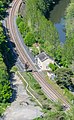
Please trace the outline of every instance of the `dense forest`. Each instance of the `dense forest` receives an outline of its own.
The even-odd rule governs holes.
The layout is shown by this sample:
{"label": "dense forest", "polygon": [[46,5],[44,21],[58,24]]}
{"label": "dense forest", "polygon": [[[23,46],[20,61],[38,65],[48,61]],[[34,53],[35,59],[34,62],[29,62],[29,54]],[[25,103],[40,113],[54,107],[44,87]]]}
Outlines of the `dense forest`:
{"label": "dense forest", "polygon": [[[74,63],[74,36],[73,32],[74,28],[74,1],[72,0],[71,1],[71,2],[67,8],[65,14],[65,23],[66,35],[66,39],[65,44],[61,45],[60,42],[58,34],[53,24],[50,20],[49,18],[50,16],[50,10],[52,10],[55,4],[56,4],[60,1],[58,0],[25,0],[25,16],[21,15],[18,16],[17,21],[18,27],[23,37],[25,45],[26,44],[30,49],[31,47],[34,55],[35,55],[39,53],[38,49],[35,48],[34,44],[37,43],[39,44],[40,50],[41,51],[45,51],[48,55],[52,56],[60,67],[62,66],[62,68],[54,68],[54,71],[57,77],[55,80],[57,84],[61,86],[61,88],[65,88],[63,87],[69,88],[67,87],[71,85],[73,86],[71,78],[73,77],[74,69],[73,67]],[[0,115],[2,114],[9,102],[9,98],[11,97],[12,93],[12,91],[10,87],[10,81],[9,83],[10,75],[10,70],[12,66],[11,64],[13,64],[13,61],[11,60],[12,56],[10,49],[8,45],[7,39],[5,35],[3,27],[1,21],[0,24]],[[73,120],[74,118],[74,114],[73,116],[74,110],[74,108],[72,108],[70,112],[69,110],[66,114],[62,111],[62,109],[55,112],[49,111],[45,114],[44,118],[38,118],[38,120],[42,119],[45,120],[58,120],[56,119],[63,120]],[[6,10],[8,7],[11,0],[0,0],[0,20],[5,19],[3,18],[7,15]],[[9,59],[9,65],[7,62]],[[55,66],[50,66],[53,67]]]}
{"label": "dense forest", "polygon": [[73,15],[74,9],[74,3],[72,0],[71,2],[67,8],[65,12],[65,22],[66,36],[66,40],[64,45],[58,49],[59,53],[58,51],[57,53],[56,57],[57,55],[57,60],[59,60],[60,64],[66,67],[67,67],[71,64],[73,63],[74,57],[74,37],[73,33],[74,25],[73,26],[74,22],[73,23],[74,19],[74,13]]}
{"label": "dense forest", "polygon": [[[25,44],[29,46],[29,47],[33,47],[33,45],[36,41],[37,42],[40,44],[40,49],[41,51],[45,51],[52,56],[54,56],[58,45],[59,43],[59,38],[56,30],[54,26],[50,20],[49,22],[48,18],[47,20],[45,16],[50,5],[49,2],[50,4],[49,0],[47,2],[42,0],[43,1],[33,0],[27,0],[26,3],[26,7],[25,12],[26,10],[25,15],[25,19],[24,17],[25,25],[23,22],[22,18],[19,17],[17,21],[17,24],[20,24],[18,25],[19,29],[21,29],[23,30],[19,30],[22,32],[24,29],[25,33],[24,31],[23,36]],[[32,35],[34,39],[32,40],[31,38],[29,41],[28,37],[29,39],[31,35]],[[21,21],[20,23],[18,22]],[[22,28],[23,25],[23,29]],[[31,41],[33,42],[30,42]]]}
{"label": "dense forest", "polygon": [[[25,3],[25,15],[23,16],[22,14],[18,16],[17,22],[18,26],[19,29],[23,37],[24,41],[24,42],[28,47],[32,49],[32,53],[35,55],[42,51],[45,51],[48,55],[53,57],[58,65],[61,67],[65,67],[69,69],[70,71],[74,72],[73,66],[72,68],[71,65],[74,64],[73,60],[74,58],[74,48],[73,31],[73,5],[74,3],[72,1],[70,4],[67,8],[65,12],[65,22],[66,40],[64,44],[61,44],[59,38],[57,31],[53,24],[50,20],[50,17],[49,18],[48,20],[47,16],[46,18],[47,12],[49,16],[50,16],[50,10],[52,10],[54,6],[54,2],[56,6],[56,4],[60,1],[59,0],[55,1],[47,0],[48,1],[44,0],[39,1],[37,0],[27,0]],[[39,45],[39,52],[38,50],[34,45],[36,43],[40,44]],[[56,66],[51,65],[52,69],[54,68],[52,67],[56,68]],[[58,68],[58,69],[60,72],[60,74],[62,74],[61,71],[62,70]],[[69,84],[66,84],[68,85],[65,85],[68,89],[69,85]],[[60,83],[60,79],[59,79],[58,83],[59,84]],[[65,69],[66,71],[64,72],[67,72],[67,69]],[[70,81],[71,85],[73,86],[73,85]],[[56,75],[58,74],[57,72]]]}
{"label": "dense forest", "polygon": [[[58,85],[63,89],[67,88],[67,90],[71,90],[68,88],[71,87],[74,89],[74,84],[73,86],[72,78],[74,75],[74,66],[73,68],[74,62],[74,36],[73,32],[74,28],[74,1],[72,0],[71,1],[66,9],[64,18],[65,20],[65,27],[66,39],[64,44],[61,44],[59,38],[58,34],[53,24],[50,20],[50,12],[53,8],[59,1],[60,0],[26,0],[25,2],[25,6],[24,15],[20,13],[17,19],[17,24],[20,31],[24,40],[24,43],[30,48],[32,48],[32,53],[35,55],[37,55],[39,52],[44,51],[50,56],[51,56],[55,59],[56,63],[61,67],[59,68],[54,65],[50,65],[52,69],[56,76],[55,80]],[[60,113],[54,112],[49,112],[44,116],[46,117],[35,119],[38,120],[50,120],[58,120],[56,119],[63,120],[73,120],[74,118],[73,111],[74,113],[74,108],[73,108],[66,114],[62,114],[62,112],[61,110]],[[40,44],[39,45],[40,51],[38,51],[34,45],[36,43]],[[58,119],[59,114],[60,116],[62,115],[62,117],[59,117]]]}
{"label": "dense forest", "polygon": [[[50,56],[52,56],[60,66],[68,67],[70,64],[72,64],[72,60],[73,60],[73,51],[74,49],[73,49],[73,32],[71,32],[73,30],[72,28],[73,28],[73,25],[72,25],[73,24],[72,21],[73,21],[73,9],[72,9],[73,3],[70,4],[70,8],[67,9],[65,14],[65,22],[66,22],[66,41],[64,45],[62,45],[60,43],[59,37],[58,34],[52,22],[51,22],[49,17],[47,17],[47,15],[50,16],[50,10],[52,10],[55,4],[56,5],[59,2],[59,0],[56,0],[54,1],[54,0],[48,0],[46,1],[46,0],[41,0],[40,2],[39,0],[26,0],[26,2],[25,2],[25,15],[24,18],[21,17],[19,16],[17,20],[17,24],[18,24],[18,26],[21,33],[21,32],[24,39],[24,41],[27,46],[32,47],[32,50],[33,50],[34,54],[38,54],[38,50],[36,50],[34,51],[34,46],[32,45],[37,42],[40,44],[40,51],[44,51],[49,54]],[[70,15],[69,15],[69,12],[70,12]],[[71,22],[69,22],[70,20]],[[70,23],[68,24],[68,22]],[[29,37],[30,39],[28,39]],[[71,10],[68,10],[71,9]],[[72,30],[69,29],[72,29]],[[72,38],[71,38],[72,35]],[[72,28],[71,27],[72,26]],[[25,31],[23,32],[23,31]],[[70,34],[70,33],[72,33]],[[70,39],[72,39],[70,40]],[[72,12],[72,13],[71,12]],[[72,23],[72,24],[71,24]],[[70,26],[70,27],[69,26]],[[33,39],[32,39],[33,38]],[[31,42],[30,41],[31,41]]]}
{"label": "dense forest", "polygon": [[[9,100],[12,94],[12,91],[10,85],[10,81],[9,83],[10,76],[8,70],[8,69],[5,62],[7,58],[9,55],[7,54],[11,51],[10,50],[7,45],[7,41],[6,37],[4,33],[3,27],[1,21],[0,22],[0,115],[1,115],[9,103]],[[0,0],[0,20],[4,19],[4,18],[6,14],[6,10],[8,6],[8,5],[10,2],[10,0]]]}
{"label": "dense forest", "polygon": [[66,22],[66,37],[65,48],[64,46],[66,59],[69,63],[72,63],[72,60],[74,60],[74,36],[73,32],[74,28],[74,3],[73,0],[67,9],[66,12],[66,18],[65,16]]}

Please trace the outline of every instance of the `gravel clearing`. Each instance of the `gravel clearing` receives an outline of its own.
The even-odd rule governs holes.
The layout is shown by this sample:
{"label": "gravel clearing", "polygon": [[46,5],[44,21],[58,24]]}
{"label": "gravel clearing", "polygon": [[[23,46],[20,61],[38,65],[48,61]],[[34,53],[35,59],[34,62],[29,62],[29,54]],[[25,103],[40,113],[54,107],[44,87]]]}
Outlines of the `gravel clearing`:
{"label": "gravel clearing", "polygon": [[14,90],[13,96],[14,97],[10,100],[14,102],[11,103],[11,107],[10,105],[6,110],[4,114],[4,118],[2,119],[0,119],[1,120],[32,120],[37,117],[41,116],[43,113],[42,114],[41,109],[38,105],[37,107],[35,102],[31,102],[30,100],[31,96],[28,95],[21,80],[20,79],[17,75],[15,75],[12,81],[13,85],[12,86]]}

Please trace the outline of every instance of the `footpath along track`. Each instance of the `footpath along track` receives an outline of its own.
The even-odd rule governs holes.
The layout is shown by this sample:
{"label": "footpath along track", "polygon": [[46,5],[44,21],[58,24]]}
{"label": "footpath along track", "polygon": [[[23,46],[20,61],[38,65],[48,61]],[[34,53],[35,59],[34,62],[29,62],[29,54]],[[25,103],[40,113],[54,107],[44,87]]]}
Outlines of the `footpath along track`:
{"label": "footpath along track", "polygon": [[[17,34],[16,30],[17,32],[15,25],[15,20],[14,19],[18,11],[20,5],[22,1],[23,0],[14,0],[12,4],[12,6],[9,10],[9,16],[8,16],[6,24],[8,29],[9,29],[10,36],[12,41],[15,43],[16,47],[16,48],[21,59],[23,63],[28,62],[28,63],[33,70],[36,70],[35,66],[31,59],[28,55],[21,42],[19,35],[17,35]],[[50,84],[48,84],[41,74],[38,72],[33,72],[33,75],[34,77],[39,83],[45,93],[50,99],[54,101],[59,100],[63,103],[62,104],[66,106],[68,110],[69,108],[70,110],[70,105],[69,104],[62,95],[55,90]]]}

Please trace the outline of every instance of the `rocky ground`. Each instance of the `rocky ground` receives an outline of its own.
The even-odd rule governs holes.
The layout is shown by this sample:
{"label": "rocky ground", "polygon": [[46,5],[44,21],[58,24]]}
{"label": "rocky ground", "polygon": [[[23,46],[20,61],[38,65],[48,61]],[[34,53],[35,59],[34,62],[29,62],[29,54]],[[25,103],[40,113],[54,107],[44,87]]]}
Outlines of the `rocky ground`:
{"label": "rocky ground", "polygon": [[31,102],[30,100],[31,96],[28,95],[24,87],[22,82],[17,75],[15,75],[12,81],[13,85],[12,86],[14,90],[13,95],[12,99],[11,97],[12,104],[11,102],[11,106],[9,106],[6,110],[4,114],[4,117],[2,118],[0,118],[0,120],[32,120],[37,117],[42,115],[42,113],[40,107],[36,106],[36,103],[35,102]]}

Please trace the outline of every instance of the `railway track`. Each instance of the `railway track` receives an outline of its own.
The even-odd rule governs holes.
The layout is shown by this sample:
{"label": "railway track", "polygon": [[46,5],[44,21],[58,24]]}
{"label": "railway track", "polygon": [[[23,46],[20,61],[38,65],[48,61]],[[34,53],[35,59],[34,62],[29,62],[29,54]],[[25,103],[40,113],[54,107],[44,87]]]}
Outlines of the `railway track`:
{"label": "railway track", "polygon": [[[6,22],[7,27],[9,30],[9,32],[12,42],[14,42],[16,46],[16,48],[21,59],[23,63],[28,62],[28,63],[33,70],[35,71],[36,69],[34,64],[31,59],[28,55],[22,44],[19,36],[16,31],[15,22],[14,18],[16,15],[18,11],[19,7],[22,2],[22,0],[14,0],[12,4],[12,6],[9,10],[9,15]],[[41,74],[38,72],[33,72],[33,75],[34,77],[39,83],[45,93],[51,100],[56,101],[60,100],[63,105],[67,107],[67,109],[70,109],[70,105],[69,104],[63,96],[64,95],[62,95],[55,90],[50,84],[48,84]]]}

